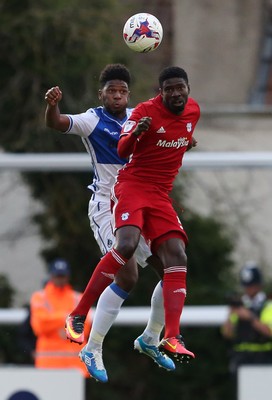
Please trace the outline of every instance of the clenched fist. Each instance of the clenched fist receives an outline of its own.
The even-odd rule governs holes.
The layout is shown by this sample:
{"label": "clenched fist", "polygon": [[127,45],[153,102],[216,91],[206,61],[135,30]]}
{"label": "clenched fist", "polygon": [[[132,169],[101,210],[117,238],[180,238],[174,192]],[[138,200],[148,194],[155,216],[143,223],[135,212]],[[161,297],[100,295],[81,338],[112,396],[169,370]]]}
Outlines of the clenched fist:
{"label": "clenched fist", "polygon": [[48,90],[45,95],[45,100],[49,105],[54,106],[62,99],[62,92],[58,86],[55,86]]}

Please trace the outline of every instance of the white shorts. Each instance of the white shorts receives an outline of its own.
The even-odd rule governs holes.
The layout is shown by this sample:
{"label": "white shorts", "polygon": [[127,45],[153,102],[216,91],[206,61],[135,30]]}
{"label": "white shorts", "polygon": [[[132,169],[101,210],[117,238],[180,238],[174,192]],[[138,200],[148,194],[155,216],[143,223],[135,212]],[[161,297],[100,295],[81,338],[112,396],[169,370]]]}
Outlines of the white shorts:
{"label": "white shorts", "polygon": [[[113,233],[112,216],[110,208],[110,201],[97,201],[91,199],[89,202],[88,214],[90,221],[90,225],[93,231],[96,240],[98,244],[103,255],[107,253],[110,249],[111,250],[115,242],[115,237]],[[152,255],[150,248],[147,244],[144,238],[141,236],[138,246],[135,253],[136,259],[138,264],[143,268],[147,266],[146,260]]]}

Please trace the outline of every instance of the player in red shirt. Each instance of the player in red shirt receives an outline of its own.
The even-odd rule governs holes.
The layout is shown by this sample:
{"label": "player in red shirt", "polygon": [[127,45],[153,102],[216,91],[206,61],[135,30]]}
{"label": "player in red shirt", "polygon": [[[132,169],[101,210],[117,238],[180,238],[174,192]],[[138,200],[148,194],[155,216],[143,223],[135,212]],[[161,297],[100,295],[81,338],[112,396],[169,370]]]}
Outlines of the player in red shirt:
{"label": "player in red shirt", "polygon": [[185,247],[188,241],[187,236],[177,215],[173,208],[169,193],[173,186],[173,182],[182,164],[182,160],[185,152],[192,144],[194,129],[200,117],[200,109],[196,101],[188,97],[190,89],[186,72],[178,67],[169,67],[162,71],[159,78],[160,88],[160,94],[156,97],[137,106],[123,128],[118,146],[118,152],[121,157],[125,157],[131,154],[130,161],[119,171],[112,195],[116,235],[116,244],[106,263],[112,256],[116,269],[119,263],[125,262],[134,254],[141,232],[151,244],[151,251],[159,257],[164,266],[163,289],[165,316],[165,333],[160,347],[169,353],[178,357],[194,358],[194,354],[185,349],[179,330],[180,319],[186,295],[187,258],[185,252]]}
{"label": "player in red shirt", "polygon": [[[189,95],[190,90],[187,74],[181,67],[168,67],[163,70],[159,76],[160,94],[154,98],[137,106],[123,128],[118,146],[118,152],[121,157],[126,157],[130,155],[130,160],[119,172],[112,193],[113,209],[116,237],[116,242],[114,248],[104,256],[98,264],[84,292],[82,299],[86,304],[93,285],[100,280],[107,274],[115,274],[133,255],[137,247],[141,233],[150,242],[152,253],[159,257],[164,267],[163,286],[165,317],[165,333],[160,345],[162,349],[178,359],[187,361],[195,357],[193,353],[185,348],[179,329],[180,319],[186,296],[187,259],[185,249],[188,240],[187,236],[177,215],[173,208],[169,193],[173,186],[173,182],[181,166],[184,153],[194,145],[193,138],[194,129],[200,116],[200,110],[198,104]],[[88,358],[85,362],[88,369]]]}

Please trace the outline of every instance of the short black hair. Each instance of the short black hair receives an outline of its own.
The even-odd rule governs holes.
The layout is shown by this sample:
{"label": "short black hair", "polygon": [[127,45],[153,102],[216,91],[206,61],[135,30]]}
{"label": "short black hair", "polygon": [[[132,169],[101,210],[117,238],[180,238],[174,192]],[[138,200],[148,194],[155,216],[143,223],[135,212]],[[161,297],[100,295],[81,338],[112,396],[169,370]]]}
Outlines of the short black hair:
{"label": "short black hair", "polygon": [[172,66],[174,67],[167,67],[162,70],[159,76],[159,84],[161,88],[162,86],[164,81],[173,78],[177,78],[175,77],[181,78],[185,80],[187,84],[189,84],[188,77],[188,76],[185,70],[179,67],[178,67]]}
{"label": "short black hair", "polygon": [[121,64],[108,64],[101,72],[99,79],[100,84],[102,89],[108,81],[113,80],[121,80],[125,82],[129,85],[130,85],[131,77],[130,73],[128,69],[125,65]]}

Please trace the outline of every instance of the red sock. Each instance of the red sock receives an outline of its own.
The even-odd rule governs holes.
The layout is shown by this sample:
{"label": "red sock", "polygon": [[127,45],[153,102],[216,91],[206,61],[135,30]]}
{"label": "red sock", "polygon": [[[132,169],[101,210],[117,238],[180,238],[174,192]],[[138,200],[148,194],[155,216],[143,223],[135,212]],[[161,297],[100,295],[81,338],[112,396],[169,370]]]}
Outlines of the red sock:
{"label": "red sock", "polygon": [[173,267],[166,268],[164,272],[163,283],[163,295],[164,299],[165,319],[165,338],[174,337],[180,334],[180,319],[184,304],[186,295],[186,276],[187,270],[186,266],[171,266]]}
{"label": "red sock", "polygon": [[80,301],[77,306],[69,315],[88,315],[89,310],[100,295],[104,290],[113,280],[115,275],[122,266],[125,265],[128,260],[122,256],[114,249],[113,249],[105,255],[100,261],[97,265],[91,277]]}

